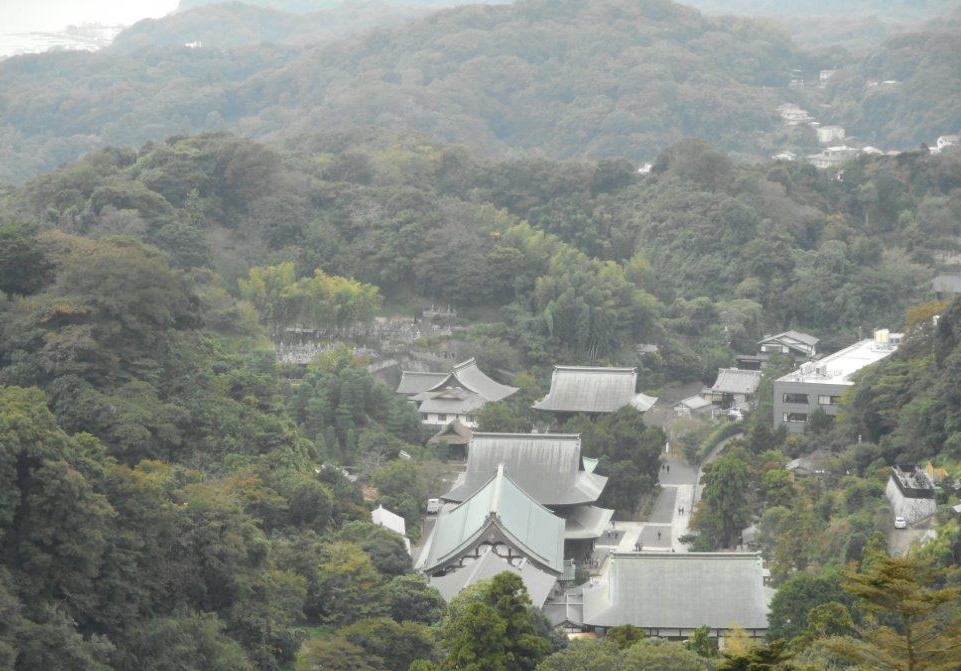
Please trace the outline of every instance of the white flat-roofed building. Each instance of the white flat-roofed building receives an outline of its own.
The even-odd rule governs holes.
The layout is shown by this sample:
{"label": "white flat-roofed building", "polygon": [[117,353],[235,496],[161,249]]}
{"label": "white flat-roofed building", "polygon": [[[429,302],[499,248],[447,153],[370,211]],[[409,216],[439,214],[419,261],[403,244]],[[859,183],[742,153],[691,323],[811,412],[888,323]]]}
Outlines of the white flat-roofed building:
{"label": "white flat-roofed building", "polygon": [[884,359],[896,351],[902,335],[885,330],[876,331],[874,339],[866,339],[815,362],[806,363],[796,370],[776,380],[773,387],[774,417],[775,429],[783,425],[791,432],[802,432],[811,412],[820,407],[827,415],[835,415],[841,395],[854,384],[852,377],[862,369]]}

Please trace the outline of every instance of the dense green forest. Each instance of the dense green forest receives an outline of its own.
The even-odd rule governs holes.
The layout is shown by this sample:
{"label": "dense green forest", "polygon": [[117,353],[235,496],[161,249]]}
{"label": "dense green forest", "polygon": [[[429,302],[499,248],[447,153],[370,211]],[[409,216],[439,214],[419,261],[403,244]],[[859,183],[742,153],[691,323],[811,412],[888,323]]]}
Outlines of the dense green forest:
{"label": "dense green forest", "polygon": [[651,175],[639,175],[627,161],[552,163],[537,158],[495,163],[425,138],[363,132],[313,137],[284,152],[220,134],[176,139],[135,150],[109,149],[35,180],[6,198],[7,219],[23,219],[95,239],[127,234],[167,252],[171,265],[187,270],[213,269],[230,283],[254,267],[292,262],[292,280],[321,270],[377,286],[389,305],[417,296],[470,309],[504,308],[494,326],[476,330],[478,356],[506,370],[563,359],[634,362],[637,342],[659,342],[666,347],[655,363],[685,377],[709,376],[721,359],[749,346],[766,330],[792,326],[817,332],[826,342],[843,343],[863,332],[898,321],[910,305],[927,296],[927,282],[936,270],[934,253],[957,249],[961,163],[956,155],[932,156],[916,153],[888,159],[865,158],[847,167],[843,183],[806,166],[741,167],[703,142],[686,141],[661,154]]}

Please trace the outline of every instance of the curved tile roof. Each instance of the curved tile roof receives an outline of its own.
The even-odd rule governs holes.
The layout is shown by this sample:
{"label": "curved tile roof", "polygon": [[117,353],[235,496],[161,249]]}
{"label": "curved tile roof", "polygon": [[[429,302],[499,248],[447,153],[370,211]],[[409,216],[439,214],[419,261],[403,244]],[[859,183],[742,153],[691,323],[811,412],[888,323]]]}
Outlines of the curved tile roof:
{"label": "curved tile roof", "polygon": [[657,399],[636,393],[637,372],[635,368],[592,367],[576,366],[555,366],[549,392],[545,398],[533,405],[535,409],[558,412],[609,413],[629,405],[633,406],[642,411],[649,409]]}
{"label": "curved tile roof", "polygon": [[453,508],[440,514],[425,548],[418,562],[418,569],[431,571],[455,559],[478,543],[492,535],[498,535],[532,561],[558,574],[563,572],[564,520],[539,504],[506,475],[503,468],[499,468],[487,482],[469,498]]}
{"label": "curved tile roof", "polygon": [[723,393],[752,395],[756,393],[761,381],[761,371],[736,369],[737,368],[721,368],[718,372],[718,378],[710,390]]}
{"label": "curved tile roof", "polygon": [[762,561],[758,553],[642,553],[615,553],[612,557],[608,583],[584,590],[583,622],[595,626],[612,626],[628,624],[644,628],[694,628],[704,625],[714,628],[728,628],[736,625],[748,629],[767,629],[770,592],[765,586]]}
{"label": "curved tile roof", "polygon": [[442,373],[423,372],[407,371],[402,371],[402,376],[395,393],[412,395],[420,393],[434,386],[446,378],[448,374]]}
{"label": "curved tile roof", "polygon": [[472,358],[453,366],[449,374],[430,388],[429,391],[443,390],[445,387],[459,385],[477,394],[487,401],[497,401],[508,397],[517,392],[518,388],[500,384],[481,371],[477,365],[475,359]]}
{"label": "curved tile roof", "polygon": [[540,504],[549,506],[591,503],[597,500],[606,485],[607,477],[581,470],[580,438],[578,434],[519,434],[474,432],[469,445],[467,469],[463,481],[442,498],[459,502],[470,497],[486,483],[501,464],[512,479]]}

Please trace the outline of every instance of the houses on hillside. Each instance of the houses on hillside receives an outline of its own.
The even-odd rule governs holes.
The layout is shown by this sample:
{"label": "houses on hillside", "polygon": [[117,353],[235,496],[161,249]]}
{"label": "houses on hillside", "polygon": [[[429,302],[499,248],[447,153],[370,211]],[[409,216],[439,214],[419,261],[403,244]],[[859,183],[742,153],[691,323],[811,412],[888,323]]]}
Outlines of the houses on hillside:
{"label": "houses on hillside", "polygon": [[820,144],[829,144],[836,141],[844,140],[845,136],[845,131],[843,127],[835,125],[828,125],[824,126],[821,126],[816,129],[817,139]]}
{"label": "houses on hillside", "polygon": [[756,396],[761,380],[761,372],[753,370],[743,370],[735,368],[723,368],[718,370],[718,376],[714,384],[702,393],[703,397],[723,410],[734,409],[748,409],[755,404]]}

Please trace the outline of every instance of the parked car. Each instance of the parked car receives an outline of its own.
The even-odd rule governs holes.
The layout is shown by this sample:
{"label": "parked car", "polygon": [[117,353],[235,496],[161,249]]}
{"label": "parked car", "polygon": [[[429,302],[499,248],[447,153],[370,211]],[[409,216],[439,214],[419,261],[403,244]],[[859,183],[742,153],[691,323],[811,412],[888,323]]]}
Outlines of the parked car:
{"label": "parked car", "polygon": [[436,498],[431,498],[427,500],[427,514],[431,515],[436,514],[440,511],[441,507],[441,503],[440,499]]}
{"label": "parked car", "polygon": [[894,522],[894,528],[899,529],[905,529],[907,526],[906,519],[901,516],[896,516]]}

